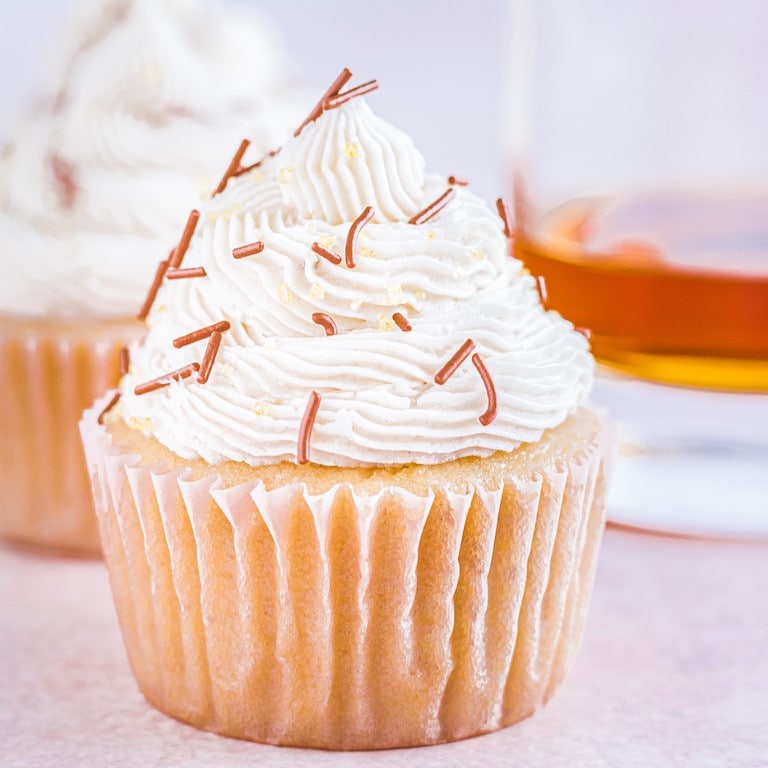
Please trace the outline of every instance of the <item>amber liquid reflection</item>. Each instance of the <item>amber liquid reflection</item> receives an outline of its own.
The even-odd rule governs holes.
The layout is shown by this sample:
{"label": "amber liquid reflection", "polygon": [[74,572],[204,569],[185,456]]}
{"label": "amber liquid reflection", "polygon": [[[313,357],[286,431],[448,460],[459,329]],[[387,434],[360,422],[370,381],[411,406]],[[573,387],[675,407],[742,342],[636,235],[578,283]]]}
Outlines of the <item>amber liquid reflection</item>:
{"label": "amber liquid reflection", "polygon": [[574,200],[533,225],[519,209],[516,253],[534,275],[545,276],[549,305],[579,326],[591,329],[593,352],[600,362],[642,378],[668,383],[727,390],[768,392],[768,191],[761,193],[695,196],[663,195],[619,201]]}

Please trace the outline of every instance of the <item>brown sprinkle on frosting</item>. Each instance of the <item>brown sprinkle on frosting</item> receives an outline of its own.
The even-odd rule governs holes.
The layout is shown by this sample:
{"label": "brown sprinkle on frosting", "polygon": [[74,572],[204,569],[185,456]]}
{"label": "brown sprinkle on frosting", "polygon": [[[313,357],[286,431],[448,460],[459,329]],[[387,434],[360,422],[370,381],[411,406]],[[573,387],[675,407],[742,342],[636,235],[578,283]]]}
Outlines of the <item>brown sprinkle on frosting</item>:
{"label": "brown sprinkle on frosting", "polygon": [[179,268],[188,248],[200,217],[200,212],[197,210],[192,210],[190,213],[179,243],[170,258],[169,267],[175,269]]}
{"label": "brown sprinkle on frosting", "polygon": [[426,222],[434,216],[446,206],[455,195],[455,189],[449,188],[439,197],[428,206],[413,216],[408,223],[418,225]]}
{"label": "brown sprinkle on frosting", "polygon": [[312,314],[312,318],[313,322],[323,327],[327,336],[336,335],[338,332],[336,324],[332,317],[328,313],[317,312]]}
{"label": "brown sprinkle on frosting", "polygon": [[400,312],[397,312],[392,315],[392,318],[396,325],[404,332],[408,332],[412,330],[412,327],[406,317]]}
{"label": "brown sprinkle on frosting", "polygon": [[243,258],[260,253],[264,250],[265,245],[263,241],[258,241],[253,243],[244,245],[233,249],[232,254],[235,259]]}
{"label": "brown sprinkle on frosting", "polygon": [[169,385],[173,381],[180,381],[187,378],[200,369],[200,365],[196,361],[183,367],[144,383],[136,386],[134,390],[136,395],[142,395],[159,389]]}
{"label": "brown sprinkle on frosting", "polygon": [[511,223],[508,206],[503,198],[499,198],[496,202],[497,211],[502,221],[504,229],[504,235],[509,239],[511,239],[513,235],[513,230]]}
{"label": "brown sprinkle on frosting", "polygon": [[200,267],[184,268],[169,268],[166,272],[166,278],[170,280],[190,278],[207,276],[205,268],[201,266]]}
{"label": "brown sprinkle on frosting", "polygon": [[484,426],[488,426],[496,418],[498,410],[496,391],[493,380],[478,352],[472,355],[472,361],[480,376],[486,389],[488,404],[486,411],[479,417],[480,423]]}
{"label": "brown sprinkle on frosting", "polygon": [[71,209],[74,205],[78,194],[78,186],[76,182],[75,171],[74,166],[57,154],[50,155],[50,165],[54,177],[56,193],[62,206],[67,209]]}
{"label": "brown sprinkle on frosting", "polygon": [[546,307],[548,299],[548,296],[545,278],[542,276],[537,276],[536,281],[537,289],[542,306]]}
{"label": "brown sprinkle on frosting", "polygon": [[347,268],[354,268],[356,264],[355,254],[357,238],[360,230],[373,218],[375,211],[371,206],[367,206],[361,214],[354,221],[350,227],[346,240],[345,251],[345,260]]}
{"label": "brown sprinkle on frosting", "polygon": [[352,99],[378,89],[379,85],[378,81],[372,80],[349,90],[343,93],[338,93],[325,99],[322,106],[323,110],[330,110],[338,107]]}
{"label": "brown sprinkle on frosting", "polygon": [[437,373],[434,378],[435,382],[439,385],[443,385],[457,370],[467,358],[475,350],[475,342],[471,339],[467,339],[459,348],[443,367]]}
{"label": "brown sprinkle on frosting", "polygon": [[276,156],[281,150],[281,148],[270,151],[260,160],[248,166],[240,166],[232,175],[232,177],[237,177],[258,168],[268,159]]}
{"label": "brown sprinkle on frosting", "polygon": [[340,74],[334,81],[326,92],[313,108],[305,120],[294,132],[295,137],[299,136],[303,129],[310,123],[319,118],[322,113],[324,104],[326,100],[338,94],[340,90],[351,78],[353,73],[345,67]]}
{"label": "brown sprinkle on frosting", "polygon": [[306,408],[301,421],[297,444],[297,464],[305,464],[309,462],[309,451],[311,435],[317,413],[320,405],[321,399],[320,395],[316,392],[312,391],[309,397]]}
{"label": "brown sprinkle on frosting", "polygon": [[119,355],[119,372],[121,377],[126,375],[128,373],[130,365],[130,356],[129,351],[127,347],[123,346],[120,350]]}
{"label": "brown sprinkle on frosting", "polygon": [[121,395],[119,391],[114,393],[112,397],[108,403],[98,416],[97,423],[103,426],[104,418],[115,406],[119,402]]}
{"label": "brown sprinkle on frosting", "polygon": [[214,197],[224,191],[230,178],[236,175],[242,169],[241,162],[244,155],[250,144],[249,139],[243,139],[222,178],[215,190],[212,196]]}
{"label": "brown sprinkle on frosting", "polygon": [[222,340],[222,333],[219,331],[213,331],[210,336],[199,371],[197,381],[200,384],[206,384],[210,376],[211,371]]}
{"label": "brown sprinkle on frosting", "polygon": [[317,242],[314,242],[311,247],[312,251],[334,264],[341,264],[342,258],[332,251],[324,247]]}
{"label": "brown sprinkle on frosting", "polygon": [[448,184],[452,186],[468,186],[469,181],[462,179],[455,177],[457,176],[450,175],[448,178]]}
{"label": "brown sprinkle on frosting", "polygon": [[169,266],[169,260],[165,260],[160,262],[158,266],[147,296],[137,316],[138,320],[142,321],[146,319],[156,298],[158,292]]}
{"label": "brown sprinkle on frosting", "polygon": [[199,329],[190,333],[174,339],[173,346],[177,348],[181,348],[194,342],[208,338],[215,332],[222,333],[230,329],[230,323],[227,321],[221,321]]}

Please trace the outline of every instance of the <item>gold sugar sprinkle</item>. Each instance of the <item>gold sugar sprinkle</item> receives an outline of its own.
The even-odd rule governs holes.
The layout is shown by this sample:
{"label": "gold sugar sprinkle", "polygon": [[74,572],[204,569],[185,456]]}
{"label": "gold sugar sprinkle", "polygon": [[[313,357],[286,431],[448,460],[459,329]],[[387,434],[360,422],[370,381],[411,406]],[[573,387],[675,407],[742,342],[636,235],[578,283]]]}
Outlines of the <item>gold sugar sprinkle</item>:
{"label": "gold sugar sprinkle", "polygon": [[398,283],[388,283],[386,287],[387,294],[383,299],[383,304],[386,306],[391,306],[401,303],[403,292],[402,286]]}
{"label": "gold sugar sprinkle", "polygon": [[131,416],[126,419],[129,426],[134,429],[142,431],[149,431],[152,426],[152,419],[147,417],[139,417]]}
{"label": "gold sugar sprinkle", "polygon": [[470,251],[471,258],[479,261],[485,259],[485,254],[482,248],[475,248]]}
{"label": "gold sugar sprinkle", "polygon": [[378,325],[379,329],[384,331],[392,329],[394,325],[392,321],[389,317],[385,315],[380,315]]}
{"label": "gold sugar sprinkle", "polygon": [[350,158],[355,158],[358,153],[358,148],[354,143],[347,142],[344,148],[345,154]]}
{"label": "gold sugar sprinkle", "polygon": [[280,184],[286,184],[290,182],[293,175],[294,171],[293,167],[284,167],[279,169],[278,178]]}
{"label": "gold sugar sprinkle", "polygon": [[321,246],[327,249],[333,249],[336,243],[336,237],[333,235],[327,235],[318,241]]}
{"label": "gold sugar sprinkle", "polygon": [[375,258],[375,249],[368,247],[360,247],[358,253],[362,256],[368,258]]}
{"label": "gold sugar sprinkle", "polygon": [[228,222],[239,213],[241,212],[243,207],[242,203],[238,202],[230,207],[223,211],[220,215],[222,219],[226,222]]}
{"label": "gold sugar sprinkle", "polygon": [[314,283],[310,291],[310,297],[315,300],[323,300],[325,297],[325,289],[323,285],[319,283]]}
{"label": "gold sugar sprinkle", "polygon": [[265,415],[269,412],[271,407],[270,404],[260,400],[256,400],[253,409],[253,413],[257,416],[261,416]]}
{"label": "gold sugar sprinkle", "polygon": [[285,283],[282,283],[278,289],[278,297],[281,303],[286,304],[290,303],[293,299],[293,294]]}
{"label": "gold sugar sprinkle", "polygon": [[415,295],[416,299],[420,300],[424,300],[426,297],[426,293],[422,290],[418,290]]}
{"label": "gold sugar sprinkle", "polygon": [[426,237],[429,239],[435,239],[436,235],[436,232],[433,230],[431,230],[427,232]]}
{"label": "gold sugar sprinkle", "polygon": [[358,311],[362,305],[362,301],[358,299],[354,300],[350,303],[350,309],[353,311]]}

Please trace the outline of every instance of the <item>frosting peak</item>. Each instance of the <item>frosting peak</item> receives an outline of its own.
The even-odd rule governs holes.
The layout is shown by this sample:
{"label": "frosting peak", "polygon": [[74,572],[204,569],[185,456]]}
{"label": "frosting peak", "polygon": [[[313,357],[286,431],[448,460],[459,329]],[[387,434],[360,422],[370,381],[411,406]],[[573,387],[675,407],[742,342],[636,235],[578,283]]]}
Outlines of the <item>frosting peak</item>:
{"label": "frosting peak", "polygon": [[335,108],[324,113],[323,117],[305,126],[299,136],[287,145],[278,160],[283,204],[304,219],[321,219],[331,224],[353,221],[369,204],[374,210],[374,221],[404,221],[418,210],[424,188],[424,159],[408,136],[375,115],[363,99],[354,99],[342,108]]}
{"label": "frosting peak", "polygon": [[559,424],[584,401],[591,385],[593,365],[586,340],[556,313],[542,307],[535,281],[511,255],[502,218],[468,189],[435,175],[424,175],[422,158],[409,139],[375,115],[357,98],[321,114],[275,156],[229,181],[224,191],[206,203],[183,260],[190,278],[164,280],[149,316],[147,341],[136,349],[115,414],[185,458],[201,457],[210,463],[231,460],[260,464],[305,460],[335,466],[437,463],[464,456],[483,456],[540,438],[543,431]]}

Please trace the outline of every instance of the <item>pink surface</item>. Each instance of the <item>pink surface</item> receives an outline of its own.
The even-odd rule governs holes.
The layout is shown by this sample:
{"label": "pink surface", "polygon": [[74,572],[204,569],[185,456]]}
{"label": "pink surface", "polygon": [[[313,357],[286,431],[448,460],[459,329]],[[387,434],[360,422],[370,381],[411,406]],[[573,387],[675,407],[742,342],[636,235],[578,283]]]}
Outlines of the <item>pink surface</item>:
{"label": "pink surface", "polygon": [[673,539],[609,530],[605,538],[583,650],[566,684],[547,707],[531,719],[504,731],[452,745],[390,752],[339,754],[276,748],[228,740],[197,731],[157,713],[144,702],[131,678],[119,636],[102,563],[48,558],[0,549],[0,766],[139,766],[149,768],[157,766],[416,766],[420,768],[494,766],[558,767],[647,766],[768,766],[768,546]]}

